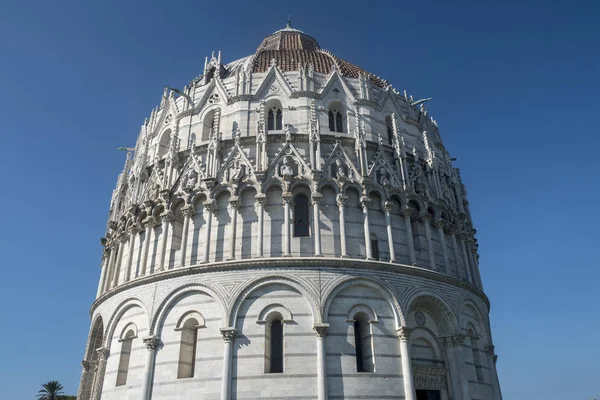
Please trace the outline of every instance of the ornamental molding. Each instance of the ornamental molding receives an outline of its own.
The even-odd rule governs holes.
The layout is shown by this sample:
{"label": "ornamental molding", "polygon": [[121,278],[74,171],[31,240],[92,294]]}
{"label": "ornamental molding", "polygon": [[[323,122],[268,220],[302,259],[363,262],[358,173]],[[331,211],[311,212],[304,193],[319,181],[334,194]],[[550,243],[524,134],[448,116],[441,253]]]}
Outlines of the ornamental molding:
{"label": "ornamental molding", "polygon": [[445,367],[435,366],[413,366],[413,378],[415,386],[415,389],[432,390],[444,390],[446,385],[446,377],[447,371]]}

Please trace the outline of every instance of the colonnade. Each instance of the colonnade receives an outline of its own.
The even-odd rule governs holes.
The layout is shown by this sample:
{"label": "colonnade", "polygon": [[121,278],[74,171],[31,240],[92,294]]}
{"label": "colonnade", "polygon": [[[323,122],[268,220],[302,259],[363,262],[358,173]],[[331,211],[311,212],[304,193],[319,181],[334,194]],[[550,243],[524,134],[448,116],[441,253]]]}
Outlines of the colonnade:
{"label": "colonnade", "polygon": [[[462,352],[465,336],[460,335],[440,337],[440,341],[445,352],[445,358],[447,365],[447,389],[452,398],[457,399],[470,398],[470,388]],[[401,362],[400,369],[403,378],[404,390],[404,399],[409,400],[416,400],[416,391],[414,381],[409,339],[413,329],[403,326],[396,330],[398,339]],[[313,329],[316,334],[317,348],[317,391],[319,400],[326,400],[328,391],[327,386],[327,367],[326,342],[329,324],[322,323],[314,325]],[[237,329],[233,327],[220,328],[220,331],[224,342],[221,390],[221,400],[231,400],[231,392],[233,353],[233,347],[237,334]],[[152,385],[154,373],[156,354],[160,344],[160,338],[156,336],[151,336],[143,339],[144,344],[147,351],[142,379],[141,394],[142,400],[150,400],[152,395]],[[92,386],[90,400],[100,400],[106,367],[106,362],[109,352],[106,348],[99,348],[98,352],[96,374]],[[496,356],[492,345],[485,349],[490,359],[490,369],[495,377],[495,366]],[[83,364],[83,374],[89,373],[89,368],[84,360]],[[500,394],[496,393],[499,399]]]}
{"label": "colonnade", "polygon": [[[98,296],[119,284],[121,271],[125,270],[124,282],[128,281],[132,275],[133,260],[137,241],[141,240],[140,233],[145,232],[145,237],[141,247],[140,267],[135,277],[149,275],[148,261],[150,244],[158,239],[156,273],[167,269],[169,249],[169,235],[175,217],[171,211],[165,211],[157,217],[151,216],[142,221],[143,227],[139,224],[133,224],[126,233],[116,238],[108,246],[103,261]],[[418,265],[433,270],[438,270],[432,235],[437,235],[442,251],[441,263],[444,268],[440,271],[450,275],[450,260],[447,247],[447,236],[452,247],[457,277],[470,283],[481,289],[481,282],[477,261],[477,252],[473,239],[464,232],[457,232],[456,227],[441,219],[431,222],[431,214],[417,215],[416,220],[423,223],[425,233],[427,253],[427,265]],[[233,196],[229,199],[228,210],[231,220],[227,228],[227,234],[229,245],[225,256],[226,260],[236,260],[236,244],[237,224],[240,202],[239,197]],[[283,192],[282,199],[284,210],[282,254],[285,258],[291,256],[292,223],[290,207],[294,196],[292,192]],[[257,215],[257,244],[255,252],[255,258],[264,258],[264,231],[266,194],[257,194],[255,203]],[[346,211],[347,195],[337,194],[336,201],[339,213],[339,229],[340,257],[344,258],[349,257],[347,236]],[[178,267],[185,267],[189,261],[187,256],[190,226],[191,220],[196,211],[193,205],[187,203],[181,210],[183,217],[183,227],[181,239],[181,254]],[[205,221],[203,243],[204,249],[200,263],[209,263],[212,221],[215,213],[215,201],[210,199],[203,202]],[[314,257],[323,256],[321,243],[320,212],[322,195],[316,191],[311,197],[313,212],[313,223]],[[414,216],[412,209],[404,208],[401,212],[407,234],[408,257],[412,265],[418,266],[412,225]],[[364,195],[360,200],[363,222],[365,256],[366,260],[373,260],[370,236],[369,209],[370,198]],[[390,262],[394,263],[398,262],[394,246],[394,233],[391,214],[393,203],[387,200],[383,205]],[[156,231],[155,227],[162,225],[160,236]],[[127,258],[123,259],[126,247],[128,248]]]}

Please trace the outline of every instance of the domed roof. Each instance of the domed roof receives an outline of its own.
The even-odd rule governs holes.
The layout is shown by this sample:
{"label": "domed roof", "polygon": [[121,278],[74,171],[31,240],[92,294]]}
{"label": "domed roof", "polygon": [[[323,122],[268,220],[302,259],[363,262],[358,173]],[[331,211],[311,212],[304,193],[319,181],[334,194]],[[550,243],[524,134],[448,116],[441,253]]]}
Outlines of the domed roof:
{"label": "domed roof", "polygon": [[381,87],[386,87],[386,83],[376,76],[355,65],[336,56],[329,51],[322,49],[314,38],[297,29],[291,28],[289,21],[286,28],[279,30],[264,38],[253,56],[233,62],[227,66],[228,75],[232,75],[236,69],[251,63],[253,72],[267,72],[274,60],[279,69],[283,71],[297,71],[300,66],[311,66],[315,72],[324,73],[330,73],[333,68],[337,68],[342,76],[357,78],[362,74],[370,78],[373,83]]}

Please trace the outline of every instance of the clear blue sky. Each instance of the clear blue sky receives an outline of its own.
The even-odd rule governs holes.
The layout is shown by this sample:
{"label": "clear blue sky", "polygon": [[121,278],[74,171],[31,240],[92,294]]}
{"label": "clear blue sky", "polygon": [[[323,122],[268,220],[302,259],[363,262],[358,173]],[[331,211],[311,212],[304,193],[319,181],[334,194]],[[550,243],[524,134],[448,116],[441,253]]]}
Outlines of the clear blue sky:
{"label": "clear blue sky", "polygon": [[599,159],[600,32],[598,3],[571,1],[513,1],[510,5],[483,1],[440,2],[424,1],[268,2],[260,1],[48,1],[4,0],[0,5],[0,141],[3,182],[0,199],[4,222],[0,231],[0,371],[3,399],[31,400],[43,382],[59,379],[69,393],[76,393],[89,326],[89,311],[97,286],[103,232],[111,193],[125,158],[115,147],[133,144],[144,119],[160,99],[164,85],[182,87],[202,72],[204,57],[220,49],[226,62],[251,54],[266,35],[283,27],[289,12],[294,26],[314,36],[324,48],[390,81],[400,91],[405,89],[416,98],[434,96],[427,109],[439,123],[446,146],[457,161],[468,190],[480,248],[480,262],[485,289],[492,302],[492,329],[499,358],[498,371],[505,400],[563,400],[600,398],[599,228]]}

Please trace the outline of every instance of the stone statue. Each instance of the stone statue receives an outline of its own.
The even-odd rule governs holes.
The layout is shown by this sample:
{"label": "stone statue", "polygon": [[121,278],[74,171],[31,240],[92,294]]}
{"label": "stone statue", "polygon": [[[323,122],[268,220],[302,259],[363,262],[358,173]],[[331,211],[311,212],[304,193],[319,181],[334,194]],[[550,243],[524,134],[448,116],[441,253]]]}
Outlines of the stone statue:
{"label": "stone statue", "polygon": [[389,175],[387,171],[386,171],[384,167],[381,167],[379,170],[379,183],[383,186],[390,186],[391,183],[390,182],[388,175]]}
{"label": "stone statue", "polygon": [[291,179],[294,175],[294,171],[291,165],[289,156],[285,156],[282,161],[282,164],[280,168],[280,173],[283,178],[287,180]]}
{"label": "stone statue", "polygon": [[346,165],[343,160],[338,158],[335,162],[336,164],[336,168],[335,170],[336,174],[336,178],[341,181],[344,181],[348,179],[348,175],[346,171],[347,166]]}
{"label": "stone statue", "polygon": [[290,140],[291,142],[291,129],[289,124],[286,124],[285,127],[284,132],[285,130],[285,140],[289,142]]}
{"label": "stone statue", "polygon": [[157,183],[156,182],[153,186],[150,198],[154,200],[158,199],[160,192],[160,185]]}
{"label": "stone statue", "polygon": [[238,183],[242,181],[246,175],[245,170],[245,165],[241,164],[239,160],[236,160],[231,168],[229,173],[229,177],[230,181]]}
{"label": "stone statue", "polygon": [[194,169],[190,170],[186,176],[185,182],[183,186],[188,189],[195,189],[196,185],[198,181],[198,174]]}

